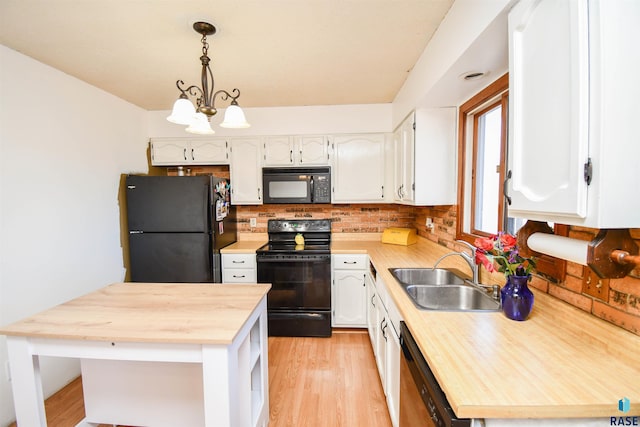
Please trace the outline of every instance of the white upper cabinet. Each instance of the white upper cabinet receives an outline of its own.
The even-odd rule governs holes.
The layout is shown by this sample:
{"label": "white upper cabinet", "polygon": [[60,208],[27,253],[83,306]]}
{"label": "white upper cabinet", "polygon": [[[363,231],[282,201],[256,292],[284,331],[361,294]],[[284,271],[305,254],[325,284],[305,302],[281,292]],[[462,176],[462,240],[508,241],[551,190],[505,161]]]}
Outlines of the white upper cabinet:
{"label": "white upper cabinet", "polygon": [[295,138],[297,151],[297,160],[299,166],[306,166],[319,165],[323,166],[329,164],[329,147],[330,139],[325,136],[299,136]]}
{"label": "white upper cabinet", "polygon": [[294,156],[295,151],[293,137],[289,136],[270,136],[264,138],[263,148],[264,162],[264,166],[293,166],[295,162]]}
{"label": "white upper cabinet", "polygon": [[384,202],[385,160],[385,134],[363,134],[361,135],[342,135],[333,137],[333,157],[332,180],[333,191],[332,202],[337,203],[379,203]]}
{"label": "white upper cabinet", "polygon": [[457,180],[456,157],[456,108],[420,108],[410,115],[403,121],[394,134],[395,153],[394,194],[394,200],[399,203],[415,205],[451,205],[456,203]]}
{"label": "white upper cabinet", "polygon": [[640,91],[635,70],[640,67],[640,52],[636,44],[640,37],[640,2],[612,0],[521,0],[509,13],[510,102],[509,168],[511,172],[507,194],[511,199],[510,216],[598,228],[634,228],[640,226],[640,198],[634,185],[640,181],[640,149],[634,125]]}
{"label": "white upper cabinet", "polygon": [[394,187],[393,191],[394,201],[401,203],[412,203],[414,200],[415,178],[414,171],[414,157],[415,137],[414,133],[415,125],[415,114],[412,112],[401,124],[394,133],[394,152],[395,156],[394,167]]}
{"label": "white upper cabinet", "polygon": [[150,141],[151,160],[153,166],[190,165],[229,164],[228,147],[229,145],[226,139],[202,139],[168,138],[155,138]]}
{"label": "white upper cabinet", "polygon": [[328,165],[329,160],[328,149],[329,139],[324,136],[270,136],[265,138],[264,143],[264,166],[303,166]]}
{"label": "white upper cabinet", "polygon": [[241,205],[262,204],[262,171],[261,167],[262,151],[262,138],[238,138],[231,141],[231,159],[230,168],[231,190],[231,200],[232,204]]}

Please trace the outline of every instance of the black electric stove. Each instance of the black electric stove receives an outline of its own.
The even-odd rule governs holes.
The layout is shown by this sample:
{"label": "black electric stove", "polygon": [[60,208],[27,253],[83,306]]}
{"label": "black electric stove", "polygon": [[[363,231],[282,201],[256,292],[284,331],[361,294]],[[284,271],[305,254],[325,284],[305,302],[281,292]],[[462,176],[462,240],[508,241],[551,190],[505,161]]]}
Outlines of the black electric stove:
{"label": "black electric stove", "polygon": [[[331,228],[331,220],[268,220],[268,243],[257,250],[257,261],[258,283],[271,283],[272,287],[268,295],[268,322],[269,336],[309,336],[322,337],[331,336],[331,258],[330,254]],[[302,236],[304,244],[295,241],[298,235]]]}

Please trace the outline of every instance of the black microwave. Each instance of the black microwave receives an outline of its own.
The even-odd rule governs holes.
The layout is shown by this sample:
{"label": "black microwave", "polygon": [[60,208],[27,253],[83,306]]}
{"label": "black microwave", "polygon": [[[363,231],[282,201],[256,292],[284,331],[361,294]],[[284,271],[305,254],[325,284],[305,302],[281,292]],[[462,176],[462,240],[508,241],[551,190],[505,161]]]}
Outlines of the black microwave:
{"label": "black microwave", "polygon": [[264,204],[292,204],[331,203],[331,176],[329,167],[315,167],[313,168],[263,168],[263,180]]}

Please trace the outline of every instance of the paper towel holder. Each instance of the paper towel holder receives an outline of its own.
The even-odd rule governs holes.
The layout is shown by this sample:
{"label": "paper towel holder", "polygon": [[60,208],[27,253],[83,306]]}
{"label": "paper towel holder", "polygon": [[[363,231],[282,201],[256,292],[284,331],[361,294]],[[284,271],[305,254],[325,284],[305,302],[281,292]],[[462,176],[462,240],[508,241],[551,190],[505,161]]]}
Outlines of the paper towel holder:
{"label": "paper towel holder", "polygon": [[[639,248],[630,234],[628,229],[601,229],[593,240],[588,243],[585,256],[585,263],[601,278],[621,278],[627,275],[640,264]],[[542,254],[529,248],[527,241],[532,234],[537,233],[553,234],[551,227],[545,222],[529,220],[517,233],[518,246],[524,257],[538,256]]]}

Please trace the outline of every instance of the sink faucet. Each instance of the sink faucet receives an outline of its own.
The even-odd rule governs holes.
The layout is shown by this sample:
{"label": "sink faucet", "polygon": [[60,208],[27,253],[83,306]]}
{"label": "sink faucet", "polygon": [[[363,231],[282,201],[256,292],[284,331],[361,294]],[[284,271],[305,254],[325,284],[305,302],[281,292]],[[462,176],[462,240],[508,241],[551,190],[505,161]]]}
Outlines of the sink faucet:
{"label": "sink faucet", "polygon": [[474,285],[479,285],[478,266],[475,262],[476,248],[472,245],[465,241],[461,240],[456,240],[456,242],[462,244],[468,248],[471,253],[470,255],[463,251],[459,252],[452,252],[444,255],[439,258],[431,269],[435,269],[442,260],[450,256],[454,256],[456,255],[462,257],[467,263],[471,269],[473,278],[472,279]]}

